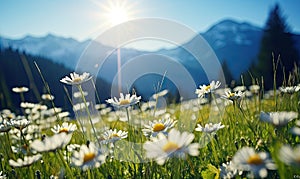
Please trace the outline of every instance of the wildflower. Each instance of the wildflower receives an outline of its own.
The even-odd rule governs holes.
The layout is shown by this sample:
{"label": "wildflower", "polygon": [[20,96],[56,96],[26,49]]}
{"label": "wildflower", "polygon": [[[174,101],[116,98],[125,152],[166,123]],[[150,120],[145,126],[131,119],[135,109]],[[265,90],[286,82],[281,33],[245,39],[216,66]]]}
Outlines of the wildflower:
{"label": "wildflower", "polygon": [[52,132],[56,134],[64,132],[68,134],[69,133],[70,133],[74,132],[77,128],[78,127],[74,124],[65,122],[60,126],[59,124],[55,126],[52,128],[51,129]]}
{"label": "wildflower", "polygon": [[30,109],[34,108],[36,104],[27,102],[21,102],[20,104],[20,108],[21,107],[25,109],[30,108]]}
{"label": "wildflower", "polygon": [[11,122],[12,126],[13,126],[18,129],[21,130],[28,126],[31,122],[26,118],[23,116],[17,116],[17,118],[13,119]]}
{"label": "wildflower", "polygon": [[126,94],[124,98],[124,96],[123,93],[120,93],[120,97],[118,100],[116,97],[106,100],[106,102],[114,106],[114,107],[121,108],[128,107],[135,104],[139,102],[141,98],[140,96],[138,97],[135,95],[130,96],[130,94]]}
{"label": "wildflower", "polygon": [[60,149],[67,145],[70,141],[72,137],[72,134],[68,134],[64,132],[62,133],[56,134],[51,137],[45,137],[42,141],[40,140],[35,140],[31,143],[30,147],[36,151],[39,152],[44,152],[53,151],[57,149]]}
{"label": "wildflower", "polygon": [[235,102],[237,101],[238,102],[240,101],[243,95],[244,94],[240,91],[238,91],[233,93],[229,90],[224,93],[226,94],[221,97],[229,100]]}
{"label": "wildflower", "polygon": [[104,163],[106,158],[106,155],[101,152],[95,145],[95,144],[91,142],[87,145],[83,145],[81,146],[79,151],[74,151],[73,155],[71,160],[73,165],[79,167],[84,171],[90,168],[96,168],[100,167],[100,165]]}
{"label": "wildflower", "polygon": [[220,123],[222,122],[215,124],[210,123],[206,124],[205,123],[205,127],[203,127],[199,124],[197,124],[198,127],[194,130],[196,131],[200,131],[206,133],[214,133],[220,129],[224,128],[225,126]]}
{"label": "wildflower", "polygon": [[247,89],[246,88],[245,86],[237,86],[234,88],[233,89],[234,92],[239,92],[239,91],[243,92]]}
{"label": "wildflower", "polygon": [[29,91],[29,88],[25,87],[16,87],[12,88],[12,91],[16,93],[23,93]]}
{"label": "wildflower", "polygon": [[259,177],[263,178],[267,176],[268,172],[267,173],[267,169],[274,170],[276,169],[276,167],[272,160],[271,160],[266,152],[262,152],[256,153],[254,149],[255,148],[247,147],[243,147],[243,148],[236,152],[236,153],[233,157],[232,163],[232,167],[239,170],[246,171],[250,171],[254,176],[255,177]]}
{"label": "wildflower", "polygon": [[70,72],[70,77],[67,76],[60,80],[60,82],[70,85],[78,85],[83,83],[91,79],[92,77],[89,73],[85,72],[81,75],[80,75],[75,72],[71,73]]}
{"label": "wildflower", "polygon": [[250,91],[255,94],[259,94],[258,93],[260,89],[260,86],[258,85],[251,85],[249,88]]}
{"label": "wildflower", "polygon": [[168,90],[163,90],[159,92],[152,95],[152,98],[157,99],[160,97],[161,97],[165,96],[168,92]]}
{"label": "wildflower", "polygon": [[293,129],[292,127],[290,131],[292,134],[300,136],[300,120],[296,121],[296,126],[294,126]]}
{"label": "wildflower", "polygon": [[143,146],[143,147],[146,151],[146,155],[148,158],[156,160],[156,161],[159,165],[163,165],[168,158],[177,157],[183,159],[185,159],[187,154],[192,155],[190,156],[195,156],[199,155],[199,151],[198,150],[200,146],[198,143],[190,143],[192,142],[194,138],[194,134],[186,132],[181,133],[175,129],[171,129],[171,130],[168,135],[169,136],[166,136],[161,133],[158,134],[158,138],[156,140],[154,137],[153,141],[147,141]]}
{"label": "wildflower", "polygon": [[42,155],[40,154],[36,154],[38,155],[29,156],[25,156],[23,161],[21,158],[19,158],[15,161],[11,159],[9,161],[9,165],[16,168],[22,167],[26,167],[29,166],[38,161],[42,158]]}
{"label": "wildflower", "polygon": [[167,135],[168,130],[174,127],[177,121],[173,121],[172,119],[168,118],[166,119],[155,120],[152,122],[153,121],[149,121],[149,126],[148,124],[144,125],[145,127],[145,129],[142,129],[143,133],[146,137],[156,137],[158,133],[164,133],[162,134]]}
{"label": "wildflower", "polygon": [[220,178],[227,178],[225,179],[233,178],[237,175],[236,174],[242,175],[242,171],[240,171],[232,167],[232,162],[230,161],[231,162],[223,163],[222,165],[219,170],[220,170]]}
{"label": "wildflower", "polygon": [[279,87],[279,90],[283,93],[293,94],[294,93],[299,91],[300,89],[300,87],[298,86],[289,86],[285,87]]}
{"label": "wildflower", "polygon": [[293,150],[290,146],[286,145],[284,146],[282,146],[279,152],[279,156],[280,160],[284,162],[285,164],[293,166],[296,166],[300,168],[300,145],[297,145]]}
{"label": "wildflower", "polygon": [[101,139],[102,139],[101,143],[105,143],[105,144],[109,143],[113,142],[112,143],[122,139],[127,138],[128,134],[128,132],[120,130],[118,132],[117,129],[111,130],[113,129],[108,129],[110,130],[106,130],[103,134]]}
{"label": "wildflower", "polygon": [[79,111],[85,109],[85,107],[90,105],[90,102],[85,102],[87,103],[78,103],[73,105],[73,110],[75,111]]}
{"label": "wildflower", "polygon": [[2,175],[3,173],[4,172],[0,171],[0,179],[6,179],[6,175]]}
{"label": "wildflower", "polygon": [[11,129],[12,125],[10,122],[4,119],[0,124],[0,133],[5,132],[7,132]]}
{"label": "wildflower", "polygon": [[285,125],[292,120],[298,117],[298,113],[294,112],[289,112],[284,111],[280,112],[272,112],[268,113],[262,112],[260,114],[260,120],[266,122],[270,123],[277,127],[281,127]]}
{"label": "wildflower", "polygon": [[44,100],[47,101],[53,101],[54,100],[54,96],[49,94],[44,94],[40,97]]}
{"label": "wildflower", "polygon": [[196,89],[195,93],[199,95],[198,96],[199,98],[203,98],[205,94],[209,93],[213,91],[218,88],[221,84],[219,81],[213,81],[208,85],[200,85],[199,88],[201,89]]}
{"label": "wildflower", "polygon": [[88,95],[88,92],[84,91],[82,91],[82,95],[80,91],[75,92],[73,94],[74,98],[81,98],[83,93],[84,96],[86,96]]}

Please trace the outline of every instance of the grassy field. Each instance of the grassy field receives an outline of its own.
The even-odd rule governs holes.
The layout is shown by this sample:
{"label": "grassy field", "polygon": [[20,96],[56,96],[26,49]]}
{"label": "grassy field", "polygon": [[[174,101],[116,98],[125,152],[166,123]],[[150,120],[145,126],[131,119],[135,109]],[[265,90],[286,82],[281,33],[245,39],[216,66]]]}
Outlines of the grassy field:
{"label": "grassy field", "polygon": [[[76,94],[67,94],[75,112],[75,118],[70,118],[69,113],[56,106],[53,101],[55,94],[45,94],[39,104],[27,102],[23,94],[27,92],[28,88],[15,88],[12,93],[19,93],[22,102],[20,114],[5,108],[1,111],[0,124],[0,173],[0,178],[170,178],[275,178],[300,178],[300,133],[299,108],[300,86],[286,87],[269,91],[263,91],[259,85],[237,87],[233,89],[221,89],[216,81],[202,86],[195,90],[199,97],[192,100],[183,100],[179,103],[160,107],[158,105],[168,91],[164,90],[154,95],[153,101],[144,101],[138,95],[130,94],[107,100],[105,104],[96,104],[92,101],[88,101],[87,94],[80,84],[93,82],[88,73],[80,75],[72,73],[71,77],[61,79],[62,85],[73,85],[78,89]],[[76,105],[71,98],[77,99]]]}

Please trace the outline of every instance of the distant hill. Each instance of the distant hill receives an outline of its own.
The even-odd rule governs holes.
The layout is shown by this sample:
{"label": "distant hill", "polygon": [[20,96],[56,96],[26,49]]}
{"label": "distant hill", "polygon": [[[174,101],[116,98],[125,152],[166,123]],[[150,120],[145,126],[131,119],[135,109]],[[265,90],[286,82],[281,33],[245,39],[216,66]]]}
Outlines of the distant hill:
{"label": "distant hill", "polygon": [[[47,93],[45,86],[42,81],[41,77],[37,69],[34,64],[34,60],[36,62],[41,70],[43,75],[51,90],[51,92],[55,97],[54,103],[59,107],[62,107],[71,111],[71,106],[69,101],[63,88],[64,84],[59,81],[63,77],[70,74],[73,70],[64,66],[64,65],[55,63],[51,60],[42,57],[30,55],[27,54],[11,48],[0,50],[0,109],[7,108],[14,109],[18,109],[20,102],[20,96],[12,91],[12,88],[15,87],[25,86],[29,88],[29,92],[24,93],[26,101],[36,103],[40,102],[40,96],[45,93]],[[103,92],[108,91],[110,87],[108,83],[98,78],[96,84],[98,89],[101,93],[102,100],[107,99],[109,95]],[[72,91],[70,86],[66,87],[68,88],[70,95]]]}
{"label": "distant hill", "polygon": [[[200,34],[209,44],[215,52],[221,64],[222,64],[225,60],[234,79],[239,80],[241,74],[247,70],[253,62],[255,62],[263,32],[262,28],[258,27],[246,22],[239,22],[226,19],[215,24],[205,32]],[[4,37],[0,37],[0,48],[6,48],[10,47],[21,52],[25,52],[28,54],[45,57],[56,63],[63,65],[69,69],[74,70],[81,55],[91,42],[91,40],[87,40],[83,42],[79,42],[71,38],[58,37],[50,34],[44,37],[36,37],[28,36],[22,39],[14,40],[8,39]],[[203,83],[207,81],[205,74],[200,66],[190,54],[181,47],[179,47],[172,49],[162,49],[155,52],[143,52],[133,49],[121,49],[122,62],[123,64],[127,62],[131,59],[139,56],[143,54],[160,54],[176,60],[182,64],[190,73],[196,83],[199,84]],[[100,70],[98,74],[101,78],[111,83],[117,72],[117,53],[114,51],[107,59]],[[147,91],[147,96],[154,92],[153,87],[150,89],[144,85],[145,81],[141,84],[137,84],[137,88],[140,88],[140,91]],[[300,35],[295,34],[294,37],[297,49],[300,51]],[[101,44],[97,44],[99,49],[114,50],[113,48]],[[195,39],[192,39],[184,45],[194,46]],[[108,54],[92,54],[96,60],[102,55],[102,57]],[[157,81],[159,78],[152,79],[147,81],[153,85],[153,81]],[[83,62],[82,67],[87,66],[92,64],[85,64]],[[217,72],[220,69],[211,69]],[[95,60],[94,64],[98,64]]]}

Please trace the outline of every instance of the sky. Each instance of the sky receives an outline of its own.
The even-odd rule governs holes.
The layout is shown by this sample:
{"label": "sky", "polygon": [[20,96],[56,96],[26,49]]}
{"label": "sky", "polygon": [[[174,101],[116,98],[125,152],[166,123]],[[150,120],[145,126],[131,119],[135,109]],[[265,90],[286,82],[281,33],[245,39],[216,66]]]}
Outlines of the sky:
{"label": "sky", "polygon": [[114,25],[108,17],[110,7],[117,3],[125,9],[129,15],[128,19],[145,18],[153,17],[158,18],[168,19],[185,25],[197,32],[205,32],[212,25],[224,19],[233,19],[240,22],[245,21],[257,26],[263,27],[267,19],[269,10],[277,2],[278,2],[287,21],[293,32],[300,33],[300,13],[299,9],[300,5],[300,1],[294,0],[275,0],[253,1],[230,0],[226,1],[218,0],[190,0],[186,1],[180,0],[74,0],[0,0],[0,36],[15,39],[21,38],[27,35],[38,36],[44,36],[50,33],[56,35],[66,37],[71,37],[77,40],[81,41],[94,38]]}

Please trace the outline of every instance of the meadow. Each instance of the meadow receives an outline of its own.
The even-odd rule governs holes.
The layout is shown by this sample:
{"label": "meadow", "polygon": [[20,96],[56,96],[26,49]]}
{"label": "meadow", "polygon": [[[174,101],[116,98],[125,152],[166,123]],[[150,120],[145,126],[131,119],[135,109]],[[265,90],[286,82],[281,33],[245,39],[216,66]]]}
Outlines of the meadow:
{"label": "meadow", "polygon": [[[90,83],[95,86],[92,76],[86,72],[81,74],[73,73],[59,80],[67,88],[71,86],[77,89],[71,94],[65,90],[74,111],[74,118],[70,113],[55,105],[55,94],[51,94],[51,88],[44,79],[42,70],[38,69],[48,92],[40,95],[42,100],[38,103],[27,101],[23,94],[31,90],[27,87],[16,87],[10,92],[19,95],[21,100],[20,109],[18,113],[9,109],[2,109],[0,119],[0,178],[129,178],[300,178],[300,122],[299,118],[300,106],[300,85],[296,84],[275,88],[270,91],[265,91],[262,84],[257,83],[250,86],[237,86],[230,88],[221,88],[222,84],[218,81],[212,81],[208,84],[201,84],[195,91],[198,98],[187,100],[183,99],[177,103],[171,103],[164,106],[159,105],[162,99],[168,94],[168,90],[162,88],[154,94],[151,101],[146,101],[133,91],[127,94],[124,93],[100,103],[100,100],[88,101],[88,91],[83,87],[83,83]],[[94,87],[96,97],[100,96]]]}

